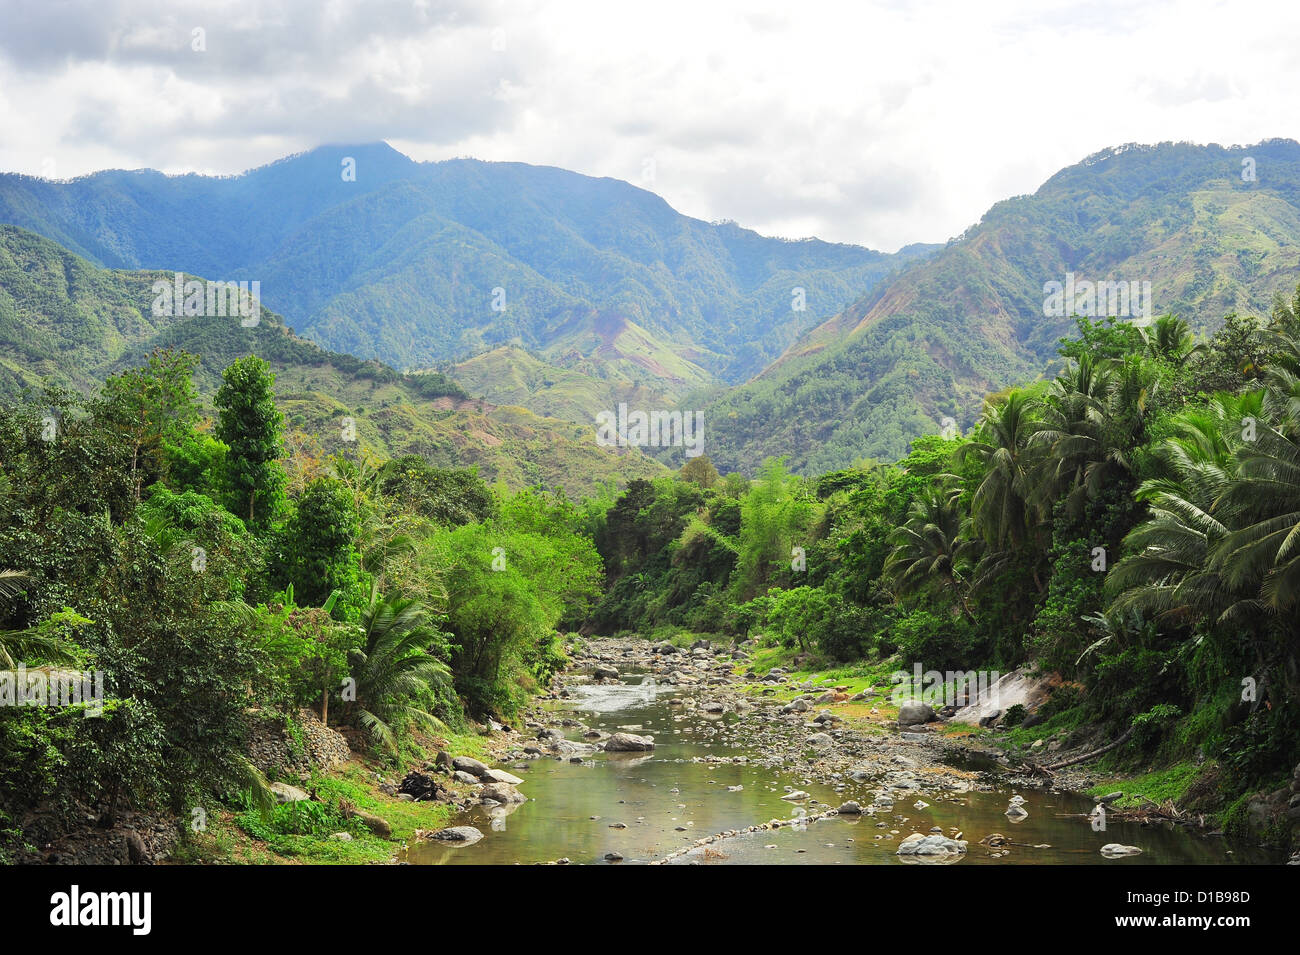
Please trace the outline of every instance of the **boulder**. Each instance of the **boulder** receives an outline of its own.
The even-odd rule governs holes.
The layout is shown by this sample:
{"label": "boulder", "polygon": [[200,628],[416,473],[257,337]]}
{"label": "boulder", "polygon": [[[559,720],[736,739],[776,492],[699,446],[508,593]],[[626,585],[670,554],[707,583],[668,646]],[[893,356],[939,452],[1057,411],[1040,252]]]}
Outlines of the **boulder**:
{"label": "boulder", "polygon": [[438,831],[431,836],[435,840],[468,845],[478,841],[483,838],[483,833],[475,827],[469,826],[456,826]]}
{"label": "boulder", "polygon": [[1101,854],[1108,858],[1117,858],[1139,854],[1143,851],[1140,848],[1116,843],[1103,845],[1100,850]]}
{"label": "boulder", "polygon": [[466,756],[458,756],[453,758],[452,763],[453,769],[466,772],[476,777],[481,777],[488,771],[489,767],[477,760]]}
{"label": "boulder", "polygon": [[500,783],[512,786],[517,786],[523,783],[522,779],[503,770],[497,769],[489,769],[479,777],[486,783]]}
{"label": "boulder", "polygon": [[491,800],[504,805],[524,803],[527,799],[512,786],[501,783],[492,783],[483,787],[479,794],[481,800]]}
{"label": "boulder", "polygon": [[302,789],[283,782],[275,782],[270,784],[270,788],[278,803],[286,803],[309,800],[309,795]]}
{"label": "boulder", "polygon": [[605,679],[618,679],[620,674],[618,670],[611,666],[602,665],[596,667],[593,672],[594,678],[598,680]]}
{"label": "boulder", "polygon": [[553,754],[572,757],[590,755],[597,751],[598,747],[594,745],[561,738],[551,741],[549,749]]}
{"label": "boulder", "polygon": [[861,815],[863,811],[859,803],[855,801],[846,801],[838,808],[838,814],[843,815]]}
{"label": "boulder", "polygon": [[604,749],[608,752],[639,752],[653,750],[654,746],[653,736],[640,736],[623,732],[619,732],[611,735],[604,745]]}
{"label": "boulder", "polygon": [[133,864],[144,864],[150,861],[143,838],[135,830],[131,830],[126,833],[125,839],[129,861]]}
{"label": "boulder", "polygon": [[933,721],[936,717],[934,709],[929,705],[920,701],[911,700],[903,703],[899,709],[897,720],[899,726],[911,726],[923,724]]}
{"label": "boulder", "polygon": [[939,835],[924,835],[920,833],[914,833],[906,837],[899,845],[895,855],[906,856],[935,856],[946,857],[967,853],[967,842],[963,840],[955,840]]}

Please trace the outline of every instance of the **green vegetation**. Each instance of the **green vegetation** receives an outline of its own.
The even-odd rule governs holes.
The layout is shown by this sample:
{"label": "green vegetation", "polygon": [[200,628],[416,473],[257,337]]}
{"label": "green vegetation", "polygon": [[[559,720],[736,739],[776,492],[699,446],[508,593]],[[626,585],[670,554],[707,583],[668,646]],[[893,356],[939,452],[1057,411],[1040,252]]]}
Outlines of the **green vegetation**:
{"label": "green vegetation", "polygon": [[[581,495],[612,479],[661,475],[666,469],[634,449],[611,450],[597,446],[590,415],[577,424],[542,418],[519,407],[497,407],[471,399],[457,383],[439,372],[401,373],[381,363],[327,351],[293,334],[278,316],[263,308],[257,326],[243,327],[238,317],[156,317],[152,312],[152,284],[173,277],[168,272],[112,272],[101,270],[48,240],[13,226],[0,225],[0,399],[16,397],[24,388],[55,384],[90,395],[111,377],[118,427],[128,433],[141,427],[142,402],[157,401],[139,391],[144,381],[134,369],[148,366],[154,353],[188,354],[189,367],[175,372],[200,398],[212,402],[227,369],[240,359],[257,355],[275,376],[277,405],[289,456],[303,464],[292,477],[306,481],[321,471],[309,465],[341,452],[382,460],[411,454],[438,468],[478,467],[485,480],[518,489],[540,484]],[[159,455],[167,455],[174,485],[205,491],[232,465],[224,459],[228,448],[211,429],[193,431],[193,402],[173,404],[186,412],[160,437],[162,449],[138,446],[137,468],[156,474]],[[176,386],[164,377],[154,375],[160,389]],[[247,518],[248,501],[236,512]]]}
{"label": "green vegetation", "polygon": [[1300,758],[1296,541],[1300,504],[1300,293],[1277,302],[1267,324],[1230,316],[1217,334],[1198,340],[1184,321],[1165,315],[1147,329],[1112,320],[1078,319],[1078,337],[1061,342],[1062,369],[1053,380],[992,395],[969,436],[919,438],[895,466],[868,462],[813,479],[790,475],[778,461],[767,461],[757,479],[678,477],[636,482],[590,520],[608,579],[590,622],[599,632],[689,630],[756,640],[754,669],[849,664],[859,669],[1000,670],[1027,664],[1059,672],[1065,680],[1027,729],[1023,707],[1005,715],[1013,740],[1074,733],[1079,741],[1125,739],[1106,759],[1112,768],[1184,762],[1199,750],[1224,768],[1211,799],[1220,811],[1244,794],[1284,783]]}
{"label": "green vegetation", "polygon": [[[584,616],[599,582],[600,557],[583,530],[584,512],[556,491],[490,489],[473,469],[438,468],[413,455],[374,466],[367,458],[290,456],[284,444],[271,367],[257,356],[238,359],[225,370],[215,407],[204,408],[189,377],[197,357],[161,349],[87,398],[51,386],[0,407],[0,656],[4,704],[0,711],[0,859],[18,859],[30,850],[16,820],[34,806],[53,810],[72,827],[91,810],[108,826],[122,809],[151,810],[185,821],[196,806],[233,818],[239,830],[282,856],[330,850],[342,861],[373,857],[377,846],[334,799],[266,810],[263,776],[249,763],[250,714],[281,715],[289,725],[303,705],[370,742],[371,758],[396,770],[421,757],[434,734],[445,737],[464,726],[466,715],[508,717],[565,662],[555,627]],[[104,698],[50,706],[16,705],[15,666],[44,677],[67,670],[100,675]],[[214,425],[221,451],[200,469],[194,451]],[[361,842],[314,845],[335,832],[354,833]]]}

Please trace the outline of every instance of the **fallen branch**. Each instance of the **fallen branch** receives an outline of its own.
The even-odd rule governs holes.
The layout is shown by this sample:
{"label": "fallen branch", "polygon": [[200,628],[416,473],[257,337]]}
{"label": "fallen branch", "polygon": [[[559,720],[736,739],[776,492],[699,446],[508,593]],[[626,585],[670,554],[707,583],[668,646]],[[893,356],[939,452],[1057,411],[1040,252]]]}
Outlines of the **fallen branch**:
{"label": "fallen branch", "polygon": [[1091,752],[1057,763],[1046,766],[1041,768],[1049,773],[1058,770],[1101,756],[1127,742],[1134,732],[1131,727],[1115,741],[1105,746]]}

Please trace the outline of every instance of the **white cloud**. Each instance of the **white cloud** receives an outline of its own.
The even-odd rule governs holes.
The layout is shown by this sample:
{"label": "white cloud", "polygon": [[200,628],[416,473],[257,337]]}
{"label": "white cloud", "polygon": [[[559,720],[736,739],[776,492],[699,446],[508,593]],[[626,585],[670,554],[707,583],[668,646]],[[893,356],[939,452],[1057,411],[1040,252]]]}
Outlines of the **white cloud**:
{"label": "white cloud", "polygon": [[[295,0],[273,4],[12,0],[0,10],[0,168],[68,176],[113,166],[230,173],[326,142],[386,140],[419,160],[463,155],[554,165],[646,185],[688,215],[733,219],[765,233],[857,242],[885,249],[957,235],[997,199],[1034,190],[1056,170],[1110,144],[1172,140],[1242,143],[1279,136],[1299,138],[1293,105],[1300,97],[1300,60],[1293,43],[1300,11],[1198,0],[1160,3],[943,0],[922,5],[805,0],[798,4],[663,2],[638,4],[558,0],[492,4],[431,0],[318,4]],[[191,49],[194,28],[205,29],[206,52]]]}

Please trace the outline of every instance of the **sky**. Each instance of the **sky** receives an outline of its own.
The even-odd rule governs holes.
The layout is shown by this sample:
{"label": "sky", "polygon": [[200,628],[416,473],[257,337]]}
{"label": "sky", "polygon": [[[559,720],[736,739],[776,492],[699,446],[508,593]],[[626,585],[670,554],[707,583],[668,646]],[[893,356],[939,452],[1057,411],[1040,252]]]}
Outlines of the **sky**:
{"label": "sky", "polygon": [[3,0],[0,4],[0,170],[64,179],[109,167],[230,175],[318,145],[384,140],[418,161],[464,156],[542,164],[626,180],[660,194],[679,211],[707,220],[731,219],[767,235],[851,242],[890,252],[911,241],[941,242],[961,233],[997,200],[1035,191],[1052,173],[1110,145],[1172,141],[1245,145],[1274,137],[1300,138],[1300,4],[1267,2],[1058,2],[1054,0],[938,0],[922,3],[801,0],[794,2],[494,0],[285,0],[263,3],[175,0]]}

